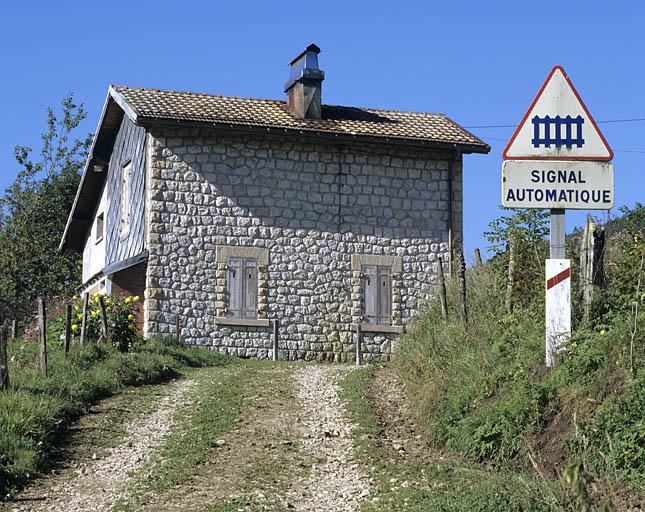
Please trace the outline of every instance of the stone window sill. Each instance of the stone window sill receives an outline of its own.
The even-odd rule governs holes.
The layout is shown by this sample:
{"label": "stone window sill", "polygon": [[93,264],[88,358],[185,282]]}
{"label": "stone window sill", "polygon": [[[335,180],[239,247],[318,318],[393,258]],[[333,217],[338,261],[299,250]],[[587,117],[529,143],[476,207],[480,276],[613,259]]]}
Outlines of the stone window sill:
{"label": "stone window sill", "polygon": [[214,321],[216,325],[246,326],[249,327],[269,327],[270,323],[269,319],[243,319],[224,317],[217,317]]}
{"label": "stone window sill", "polygon": [[370,332],[385,333],[400,334],[404,332],[404,327],[402,326],[387,325],[369,324],[361,324],[361,332]]}

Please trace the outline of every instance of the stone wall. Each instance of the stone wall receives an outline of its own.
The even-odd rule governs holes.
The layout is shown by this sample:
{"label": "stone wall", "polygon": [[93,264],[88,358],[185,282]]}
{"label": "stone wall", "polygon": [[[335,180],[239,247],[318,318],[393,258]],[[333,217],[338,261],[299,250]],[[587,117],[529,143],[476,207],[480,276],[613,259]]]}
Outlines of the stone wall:
{"label": "stone wall", "polygon": [[148,245],[149,253],[145,316],[146,334],[174,332],[176,315],[180,316],[183,337],[188,344],[207,346],[241,356],[270,357],[271,328],[260,322],[260,326],[228,326],[217,321],[227,313],[224,298],[225,267],[216,254],[230,246],[253,247],[268,251],[268,261],[259,267],[260,319],[279,320],[280,358],[345,360],[354,356],[352,326],[361,322],[361,275],[352,264],[360,254],[396,257],[400,268],[393,270],[393,328],[388,332],[366,332],[363,337],[365,359],[388,359],[398,330],[417,313],[432,294],[438,255],[447,260],[448,246],[450,172],[453,184],[453,239],[462,239],[461,162],[451,151],[404,149],[370,145],[350,146],[255,135],[235,135],[195,128],[154,128],[149,131],[148,180]]}

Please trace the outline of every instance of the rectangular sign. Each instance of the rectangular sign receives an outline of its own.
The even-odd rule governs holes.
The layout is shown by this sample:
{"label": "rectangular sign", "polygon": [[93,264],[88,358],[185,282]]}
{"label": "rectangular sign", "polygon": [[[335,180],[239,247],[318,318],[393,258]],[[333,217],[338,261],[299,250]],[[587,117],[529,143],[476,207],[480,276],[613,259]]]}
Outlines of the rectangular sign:
{"label": "rectangular sign", "polygon": [[559,347],[568,342],[571,334],[571,294],[570,290],[571,280],[571,265],[569,259],[546,259],[546,366],[551,368]]}
{"label": "rectangular sign", "polygon": [[612,208],[614,203],[614,175],[612,163],[604,162],[576,161],[507,160],[503,163],[502,174],[502,205],[509,208],[574,209],[594,210]]}

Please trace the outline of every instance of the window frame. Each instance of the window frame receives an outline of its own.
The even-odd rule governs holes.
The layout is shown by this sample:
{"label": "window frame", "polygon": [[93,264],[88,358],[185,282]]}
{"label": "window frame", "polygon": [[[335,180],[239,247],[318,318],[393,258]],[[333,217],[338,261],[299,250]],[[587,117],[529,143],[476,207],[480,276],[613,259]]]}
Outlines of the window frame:
{"label": "window frame", "polygon": [[253,257],[235,256],[229,256],[227,260],[227,284],[226,288],[227,302],[227,317],[238,320],[258,320],[258,296],[259,292],[258,283],[258,259]]}
{"label": "window frame", "polygon": [[[105,234],[105,212],[103,211],[96,216],[94,231],[94,239],[95,245],[103,241]],[[100,235],[99,232],[99,225],[100,227]]]}
{"label": "window frame", "polygon": [[[267,296],[267,289],[269,254],[269,250],[262,247],[233,245],[216,245],[215,293],[216,297],[214,323],[219,326],[253,328],[266,328],[270,326],[270,321],[267,316],[268,311]],[[228,281],[228,267],[227,263],[231,257],[236,258],[257,258],[257,315],[255,319],[242,319],[234,318],[229,315],[227,295]]]}
{"label": "window frame", "polygon": [[[393,319],[393,300],[392,277],[392,268],[390,265],[368,264],[363,264],[361,270],[363,280],[362,291],[363,298],[362,305],[362,316],[364,324],[374,326],[391,326]],[[370,313],[371,309],[375,313]]]}
{"label": "window frame", "polygon": [[[401,277],[403,269],[403,257],[396,255],[360,253],[352,253],[350,261],[350,266],[352,273],[352,292],[353,301],[356,301],[352,307],[352,317],[356,323],[351,327],[367,333],[400,334],[406,329],[402,324],[401,313]],[[390,324],[369,324],[364,321],[364,306],[365,286],[362,269],[366,265],[372,265],[388,267],[390,271]]]}

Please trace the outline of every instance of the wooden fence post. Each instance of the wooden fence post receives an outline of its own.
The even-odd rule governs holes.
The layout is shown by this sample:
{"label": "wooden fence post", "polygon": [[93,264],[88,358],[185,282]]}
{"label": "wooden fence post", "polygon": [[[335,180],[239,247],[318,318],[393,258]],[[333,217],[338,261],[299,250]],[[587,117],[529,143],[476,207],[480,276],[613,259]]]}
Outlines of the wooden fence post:
{"label": "wooden fence post", "polygon": [[468,323],[467,311],[466,280],[466,266],[463,251],[460,251],[458,257],[458,278],[459,284],[460,306],[460,316],[465,327]]}
{"label": "wooden fence post", "polygon": [[38,320],[39,342],[39,368],[43,376],[47,377],[47,333],[46,310],[46,304],[45,299],[41,297],[38,300]]}
{"label": "wooden fence post", "polygon": [[605,235],[604,229],[598,229],[596,223],[588,217],[581,241],[580,256],[579,293],[582,306],[582,320],[584,324],[589,323],[594,290],[596,286],[602,286],[604,279],[603,264],[604,257]]}
{"label": "wooden fence post", "polygon": [[88,309],[89,301],[89,293],[85,291],[83,295],[82,316],[80,338],[80,345],[84,345],[86,336],[87,320]]}
{"label": "wooden fence post", "polygon": [[0,391],[6,391],[9,387],[9,370],[8,366],[7,343],[7,339],[4,333],[4,326],[0,321]]}
{"label": "wooden fence post", "polygon": [[515,269],[516,261],[516,247],[512,238],[509,243],[509,256],[506,291],[505,298],[505,309],[507,313],[511,313],[513,304],[512,300],[513,298],[514,282]]}
{"label": "wooden fence post", "polygon": [[274,321],[273,319],[273,325],[272,348],[272,360],[277,362],[278,358],[278,336],[279,320],[275,319]]}
{"label": "wooden fence post", "polygon": [[17,319],[13,318],[11,324],[11,339],[14,340],[17,338]]}
{"label": "wooden fence post", "polygon": [[355,363],[357,367],[361,365],[362,360],[361,353],[361,328],[360,323],[356,323],[356,331],[355,354]]}
{"label": "wooden fence post", "polygon": [[593,296],[594,252],[594,240],[593,233],[595,228],[595,224],[591,218],[587,218],[581,240],[580,253],[579,288],[579,292],[582,308],[582,319],[585,324],[589,321],[591,304]]}
{"label": "wooden fence post", "polygon": [[594,272],[592,275],[592,281],[595,286],[603,286],[605,277],[604,272],[604,258],[606,239],[605,227],[595,229],[593,234],[594,238],[594,252],[593,256],[594,262]]}
{"label": "wooden fence post", "polygon": [[101,331],[101,340],[106,343],[110,344],[110,337],[108,325],[108,321],[106,308],[103,295],[99,295],[99,302],[101,318],[101,323],[102,327]]}
{"label": "wooden fence post", "polygon": [[444,319],[448,319],[448,315],[447,294],[446,289],[444,272],[442,259],[440,256],[438,259],[438,275],[439,293],[441,306],[442,316]]}
{"label": "wooden fence post", "polygon": [[475,265],[477,266],[481,266],[482,264],[482,260],[481,253],[479,248],[475,248]]}
{"label": "wooden fence post", "polygon": [[65,326],[64,351],[64,357],[66,357],[69,351],[71,340],[72,332],[71,328],[72,322],[72,305],[67,303],[66,308],[66,321]]}

